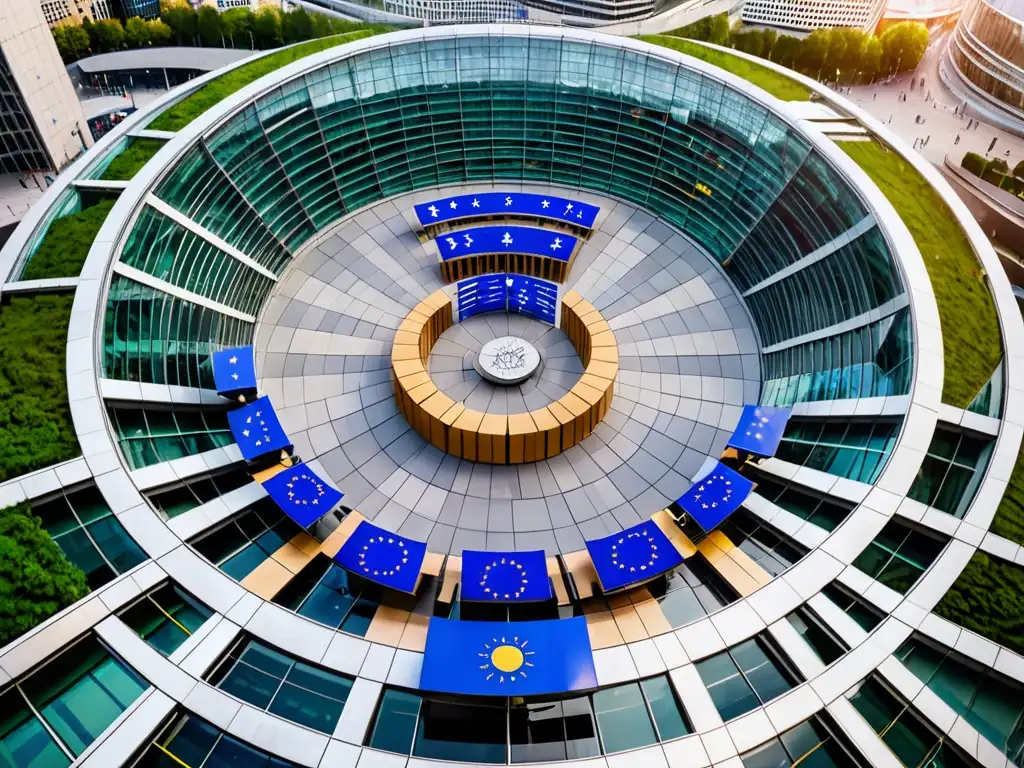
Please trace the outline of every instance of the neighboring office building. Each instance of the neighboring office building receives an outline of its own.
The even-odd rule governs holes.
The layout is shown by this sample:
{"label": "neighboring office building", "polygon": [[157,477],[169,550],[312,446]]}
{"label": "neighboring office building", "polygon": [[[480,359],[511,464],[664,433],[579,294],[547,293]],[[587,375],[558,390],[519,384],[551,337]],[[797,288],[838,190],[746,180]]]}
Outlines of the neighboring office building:
{"label": "neighboring office building", "polygon": [[66,165],[91,143],[79,101],[58,53],[39,4],[22,0],[0,0],[0,170],[7,173],[49,169],[58,170]]}
{"label": "neighboring office building", "polygon": [[111,18],[111,0],[38,0],[46,21],[51,27],[67,20],[79,22],[86,18],[94,21]]}
{"label": "neighboring office building", "polygon": [[965,4],[964,0],[890,0],[886,6],[879,27],[880,31],[891,25],[905,21],[914,21],[924,25],[933,31],[947,24],[951,25],[955,23]]}
{"label": "neighboring office building", "polygon": [[120,0],[126,17],[157,18],[160,14],[160,0]]}
{"label": "neighboring office building", "polygon": [[858,28],[867,31],[873,30],[878,23],[886,4],[885,0],[748,0],[743,6],[741,17],[745,23],[805,31],[810,31],[821,28],[834,27]]}

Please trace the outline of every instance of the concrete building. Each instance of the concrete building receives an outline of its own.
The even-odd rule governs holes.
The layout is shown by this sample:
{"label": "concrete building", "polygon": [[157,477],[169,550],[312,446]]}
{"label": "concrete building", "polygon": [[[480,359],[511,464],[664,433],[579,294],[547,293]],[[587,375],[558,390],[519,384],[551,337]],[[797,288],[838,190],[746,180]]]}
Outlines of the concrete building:
{"label": "concrete building", "polygon": [[4,104],[0,115],[0,169],[7,173],[34,170],[53,170],[62,168],[92,143],[79,102],[59,55],[41,8],[37,3],[20,0],[0,0],[0,97]]}
{"label": "concrete building", "polygon": [[878,24],[886,5],[885,0],[747,0],[742,6],[741,17],[744,23],[803,31],[812,31],[816,29],[830,27],[846,27],[871,31]]}
{"label": "concrete building", "polygon": [[117,0],[39,0],[46,22],[51,26],[67,21],[79,22],[87,18],[93,21],[112,18],[111,3]]}
{"label": "concrete building", "polygon": [[[87,572],[91,593],[0,650],[1,754],[19,767],[428,768],[526,763],[587,768],[749,768],[765,766],[1014,768],[1024,761],[1024,642],[1019,635],[1022,568],[1018,460],[1024,429],[1024,322],[992,246],[938,171],[852,102],[805,77],[790,75],[813,99],[784,100],[702,60],[628,38],[542,25],[461,25],[372,36],[298,60],[235,92],[173,131],[150,130],[151,120],[217,74],[201,77],[128,118],[57,182],[0,251],[2,292],[73,291],[65,359],[71,419],[83,456],[0,483],[3,504],[28,502],[66,555]],[[562,455],[507,466],[459,457],[419,436],[395,402],[396,347],[418,349],[427,318],[416,307],[451,308],[436,242],[423,238],[412,206],[491,192],[577,199],[601,208],[558,293],[565,306],[585,307],[605,357],[617,360],[611,411]],[[442,393],[455,409],[481,408],[498,421],[522,414],[557,435],[575,416],[547,409],[588,375],[561,326],[497,312],[447,327],[421,371],[424,402]],[[439,694],[420,685],[428,638],[436,620],[489,622],[497,636],[525,631],[534,619],[585,622],[596,684],[543,696]],[[303,530],[275,505],[231,435],[227,413],[238,406],[213,388],[210,356],[223,348],[253,344],[259,392],[269,398],[297,456],[344,495],[342,505]],[[718,529],[694,539],[668,514],[674,502],[722,458],[745,403],[793,408],[778,451],[738,467],[759,485]],[[915,234],[846,144],[877,139],[947,214],[980,274],[938,286]],[[542,552],[555,598],[529,606],[461,601],[465,550]],[[680,564],[627,591],[602,594],[585,542],[645,523],[672,534]],[[22,281],[52,220],[83,194],[116,196],[78,276]],[[393,591],[336,562],[339,547],[361,518],[428,550],[412,592]],[[463,365],[475,346],[515,328],[547,356],[537,380],[494,394]],[[973,357],[977,344],[949,350],[947,314],[970,293],[989,301],[994,359]],[[165,141],[127,184],[99,178],[114,158],[136,140]],[[968,367],[981,373],[955,402],[944,386]]]}

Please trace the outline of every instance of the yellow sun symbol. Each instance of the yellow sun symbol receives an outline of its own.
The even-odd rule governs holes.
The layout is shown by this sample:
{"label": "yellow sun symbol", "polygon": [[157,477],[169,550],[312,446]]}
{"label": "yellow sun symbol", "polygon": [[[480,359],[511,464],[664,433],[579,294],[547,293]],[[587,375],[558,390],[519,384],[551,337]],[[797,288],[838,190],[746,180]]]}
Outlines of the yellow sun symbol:
{"label": "yellow sun symbol", "polygon": [[535,652],[526,650],[529,640],[521,640],[516,636],[509,640],[505,637],[493,638],[491,642],[484,642],[484,650],[477,655],[486,661],[479,666],[485,673],[485,680],[490,680],[497,675],[499,683],[504,683],[507,677],[510,682],[515,682],[517,676],[527,678],[526,668],[533,667],[533,663],[527,659]]}

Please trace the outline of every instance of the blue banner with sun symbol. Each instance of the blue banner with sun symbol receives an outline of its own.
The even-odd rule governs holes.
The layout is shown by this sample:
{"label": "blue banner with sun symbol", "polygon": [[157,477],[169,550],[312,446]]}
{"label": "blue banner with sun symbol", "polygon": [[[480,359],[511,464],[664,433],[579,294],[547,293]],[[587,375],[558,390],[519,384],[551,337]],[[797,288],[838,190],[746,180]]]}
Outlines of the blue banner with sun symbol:
{"label": "blue banner with sun symbol", "polygon": [[430,619],[419,687],[426,690],[472,695],[525,696],[560,693],[594,688],[598,684],[585,617],[505,623],[451,620],[434,617]]}
{"label": "blue banner with sun symbol", "polygon": [[649,520],[610,536],[585,542],[603,591],[608,592],[646,581],[679,565],[683,560],[682,556],[656,524]]}
{"label": "blue banner with sun symbol", "polygon": [[467,601],[484,601],[502,603],[527,602],[549,600],[553,595],[547,572],[546,556],[543,550],[511,552],[495,552],[464,550],[462,556],[461,599]]}

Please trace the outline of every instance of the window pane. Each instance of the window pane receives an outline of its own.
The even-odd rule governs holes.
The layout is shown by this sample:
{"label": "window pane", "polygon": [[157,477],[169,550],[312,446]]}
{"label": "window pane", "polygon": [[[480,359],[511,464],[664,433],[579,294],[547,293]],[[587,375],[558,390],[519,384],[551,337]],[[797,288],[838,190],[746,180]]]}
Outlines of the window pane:
{"label": "window pane", "polygon": [[561,702],[551,702],[527,704],[513,704],[510,709],[510,731],[511,759],[512,763],[529,762],[560,761],[567,759],[565,727]]}
{"label": "window pane", "polygon": [[413,752],[415,756],[463,762],[506,763],[506,725],[504,708],[481,705],[467,705],[425,699],[421,705],[419,723]]}
{"label": "window pane", "polygon": [[697,663],[696,667],[712,698],[723,720],[728,720],[755,709],[759,702],[751,687],[741,675],[726,651]]}
{"label": "window pane", "polygon": [[39,720],[32,714],[17,690],[12,688],[0,697],[0,766],[8,768],[64,768],[70,764],[70,760],[58,746]]}
{"label": "window pane", "polygon": [[763,704],[793,687],[790,683],[774,658],[769,655],[756,639],[752,638],[733,648],[731,652],[734,658],[744,673]]}
{"label": "window pane", "polygon": [[594,710],[605,752],[610,753],[652,744],[658,742],[639,686],[636,682],[629,684],[597,691],[593,695]]}
{"label": "window pane", "polygon": [[683,715],[667,677],[660,676],[642,681],[641,685],[646,696],[655,720],[659,736],[662,741],[670,740],[690,733],[690,729]]}
{"label": "window pane", "polygon": [[404,754],[410,754],[421,699],[418,695],[390,688],[385,690],[378,711],[369,746],[377,749]]}

